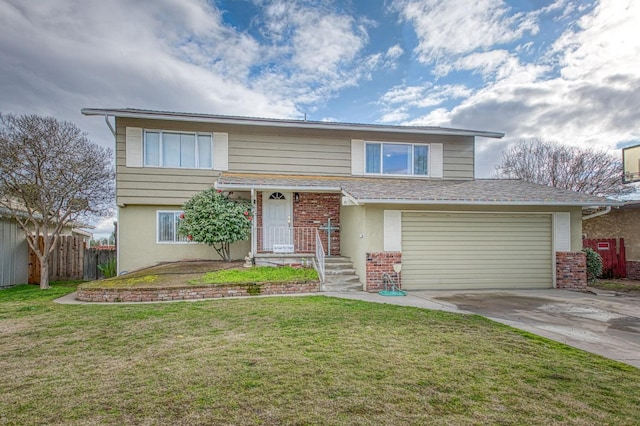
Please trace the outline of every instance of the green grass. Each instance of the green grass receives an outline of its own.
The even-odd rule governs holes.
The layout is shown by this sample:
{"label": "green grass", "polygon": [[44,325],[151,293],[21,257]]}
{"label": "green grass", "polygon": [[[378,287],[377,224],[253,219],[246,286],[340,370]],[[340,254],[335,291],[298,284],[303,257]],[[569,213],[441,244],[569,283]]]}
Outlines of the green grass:
{"label": "green grass", "polygon": [[136,305],[58,305],[51,300],[73,290],[74,284],[55,284],[46,292],[30,285],[0,292],[0,424],[232,424],[236,425],[315,424],[342,425],[453,424],[457,425],[486,424],[517,425],[523,424],[630,425],[640,424],[640,370],[474,316],[459,315],[404,307],[322,297],[261,298]]}
{"label": "green grass", "polygon": [[617,280],[617,281],[598,280],[590,286],[600,289],[612,291],[632,293],[640,293],[640,282],[636,281]]}
{"label": "green grass", "polygon": [[236,283],[240,284],[274,282],[290,282],[294,281],[301,282],[305,282],[318,280],[318,275],[314,268],[295,268],[288,266],[279,267],[259,266],[243,269],[232,269],[222,270],[205,273],[202,277],[189,281],[190,284],[217,284]]}

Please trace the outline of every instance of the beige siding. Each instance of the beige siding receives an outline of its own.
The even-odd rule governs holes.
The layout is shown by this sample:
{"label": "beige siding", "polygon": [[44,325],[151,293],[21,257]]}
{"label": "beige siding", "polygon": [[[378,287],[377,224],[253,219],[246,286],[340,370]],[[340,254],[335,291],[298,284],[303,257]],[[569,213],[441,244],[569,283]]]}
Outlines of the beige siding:
{"label": "beige siding", "polygon": [[229,170],[240,172],[279,173],[295,173],[313,175],[351,175],[351,162],[350,157],[351,141],[346,139],[331,139],[323,138],[275,136],[250,134],[231,134],[229,144]]}
{"label": "beige siding", "polygon": [[[214,184],[220,171],[205,170],[126,167],[126,127],[180,131],[229,133],[228,160],[229,172],[328,175],[351,175],[351,139],[404,142],[443,143],[443,179],[472,179],[474,172],[474,137],[445,136],[437,135],[430,136],[405,134],[341,131],[323,131],[315,129],[294,129],[263,127],[252,127],[244,125],[218,125],[198,122],[118,118],[116,124],[117,204],[147,204],[152,203],[166,205],[183,203],[194,194]],[[218,160],[214,160],[216,164],[223,164]],[[179,186],[171,185],[180,182]]]}
{"label": "beige siding", "polygon": [[[189,243],[160,243],[156,242],[157,234],[157,211],[182,210],[180,205],[169,206],[165,205],[139,206],[131,205],[118,210],[119,237],[119,272],[130,271],[154,265],[160,262],[187,260],[219,260],[218,255],[212,247],[203,244]],[[232,258],[241,260],[251,250],[249,241],[232,244]]]}
{"label": "beige siding", "polygon": [[[126,167],[126,127],[118,120],[116,140],[116,164],[117,170],[116,189],[116,197],[118,205],[143,204],[172,205],[181,205],[199,191],[212,187],[220,173],[212,170],[140,167]],[[183,128],[174,128],[168,125],[167,129],[175,130],[196,131],[195,129]],[[156,123],[146,123],[155,125],[146,127],[156,129]],[[137,126],[138,121],[134,121]]]}
{"label": "beige siding", "polygon": [[552,218],[550,214],[497,214],[475,213],[403,213],[402,236],[403,251],[402,284],[404,289],[460,289],[483,288],[549,288],[553,286],[552,251]]}

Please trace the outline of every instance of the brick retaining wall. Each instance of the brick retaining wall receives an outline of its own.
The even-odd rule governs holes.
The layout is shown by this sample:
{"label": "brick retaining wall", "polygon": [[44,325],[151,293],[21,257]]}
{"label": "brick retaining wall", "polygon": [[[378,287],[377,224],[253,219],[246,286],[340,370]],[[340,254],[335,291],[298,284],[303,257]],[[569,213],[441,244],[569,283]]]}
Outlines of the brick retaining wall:
{"label": "brick retaining wall", "polygon": [[319,292],[321,283],[316,282],[259,283],[255,285],[239,285],[235,284],[202,286],[190,286],[171,288],[141,288],[137,289],[113,288],[108,289],[78,288],[76,299],[88,302],[142,302],[161,301],[202,299],[245,296],[308,293]]}
{"label": "brick retaining wall", "polygon": [[556,252],[556,288],[561,289],[575,291],[586,291],[587,283],[586,255],[582,252]]}
{"label": "brick retaining wall", "polygon": [[375,253],[367,253],[366,258],[366,291],[371,292],[377,292],[384,289],[383,276],[385,272],[390,274],[396,281],[397,286],[401,289],[401,274],[396,275],[395,271],[393,269],[393,265],[397,263],[401,263],[402,257],[401,252],[379,252]]}

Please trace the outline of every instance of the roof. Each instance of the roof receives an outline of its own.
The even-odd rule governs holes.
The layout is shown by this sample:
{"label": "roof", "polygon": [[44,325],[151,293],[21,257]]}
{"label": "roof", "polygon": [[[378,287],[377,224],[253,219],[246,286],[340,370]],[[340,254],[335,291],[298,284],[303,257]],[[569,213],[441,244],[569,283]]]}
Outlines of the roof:
{"label": "roof", "polygon": [[334,130],[405,133],[433,135],[476,136],[491,138],[504,138],[504,133],[488,131],[471,130],[430,126],[407,126],[333,122],[298,120],[218,115],[210,114],[176,112],[126,108],[84,108],[80,111],[85,115],[112,116],[116,117],[198,122],[273,127]]}
{"label": "roof", "polygon": [[498,179],[479,179],[467,181],[457,180],[431,180],[412,178],[317,176],[277,175],[229,173],[222,174],[216,184],[217,188],[224,190],[247,190],[254,189],[263,190],[316,191],[341,192],[358,204],[378,203],[395,204],[424,204],[493,205],[519,205],[532,206],[537,205],[560,206],[618,206],[624,203],[609,199],[518,180]]}
{"label": "roof", "polygon": [[640,200],[628,200],[624,203],[625,204],[619,208],[622,210],[626,210],[639,209],[640,207]]}

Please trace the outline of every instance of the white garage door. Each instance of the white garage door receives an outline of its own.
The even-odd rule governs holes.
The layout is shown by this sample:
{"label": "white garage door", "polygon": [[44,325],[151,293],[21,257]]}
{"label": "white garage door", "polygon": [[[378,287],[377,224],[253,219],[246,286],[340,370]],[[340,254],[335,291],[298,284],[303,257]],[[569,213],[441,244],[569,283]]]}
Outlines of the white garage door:
{"label": "white garage door", "polygon": [[408,289],[548,288],[552,287],[552,237],[551,214],[495,214],[473,213],[402,213],[402,287]]}

